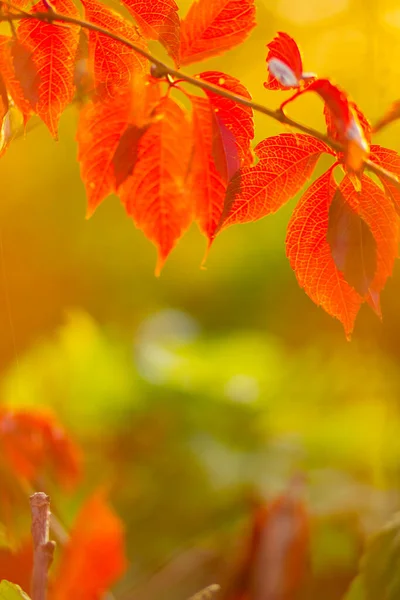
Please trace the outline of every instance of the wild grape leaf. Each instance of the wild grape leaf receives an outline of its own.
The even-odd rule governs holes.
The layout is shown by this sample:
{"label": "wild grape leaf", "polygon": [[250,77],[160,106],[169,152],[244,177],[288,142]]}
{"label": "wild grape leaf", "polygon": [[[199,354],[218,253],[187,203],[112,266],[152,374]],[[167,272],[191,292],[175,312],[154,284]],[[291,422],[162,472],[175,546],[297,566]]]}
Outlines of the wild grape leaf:
{"label": "wild grape leaf", "polygon": [[[222,212],[227,181],[228,176],[223,145],[219,130],[213,120],[213,112],[208,99],[196,96],[191,96],[194,147],[190,167],[188,191],[195,207],[195,216],[201,230],[211,244]],[[241,164],[238,159],[237,165]]]}
{"label": "wild grape leaf", "polygon": [[244,41],[255,26],[255,9],[254,0],[195,0],[192,4],[187,15],[181,24],[181,38],[180,61],[182,65],[186,65],[219,55]]}
{"label": "wild grape leaf", "polygon": [[295,598],[302,587],[307,570],[310,538],[308,512],[303,499],[301,487],[292,482],[285,492],[267,504],[259,504],[253,513],[250,533],[242,545],[243,552],[226,596],[226,600],[239,600],[250,599],[254,600]]}
{"label": "wild grape leaf", "polygon": [[267,44],[268,52],[266,60],[269,73],[267,82],[264,83],[264,87],[269,90],[291,89],[296,88],[301,84],[305,86],[309,85],[315,78],[315,74],[303,72],[303,67],[301,53],[295,41],[287,34],[283,32],[278,32],[277,36]]}
{"label": "wild grape leaf", "polygon": [[[112,96],[118,91],[131,83],[134,72],[144,73],[147,67],[147,60],[135,51],[103,34],[93,31],[89,31],[89,55],[90,67],[94,75],[94,87],[100,95]],[[142,48],[146,48],[146,43],[135,27],[120,15],[109,8],[98,0],[81,0],[85,10],[85,17],[87,21],[104,28],[128,40]]]}
{"label": "wild grape leaf", "polygon": [[138,24],[144,36],[149,39],[159,40],[177,64],[179,63],[180,27],[180,21],[178,13],[178,7],[174,0],[121,0],[130,12]]}
{"label": "wild grape leaf", "polygon": [[343,274],[336,266],[327,237],[329,224],[329,209],[337,189],[330,169],[314,182],[306,192],[296,207],[288,225],[286,241],[286,251],[290,264],[296,275],[299,284],[316,304],[322,306],[326,312],[340,320],[343,325],[347,338],[350,339],[356,317],[363,299],[345,279]]}
{"label": "wild grape leaf", "polygon": [[[27,19],[20,22],[17,32],[20,43],[32,53],[32,59],[39,77],[38,99],[35,110],[38,115],[48,127],[52,135],[57,139],[58,122],[61,114],[74,97],[74,75],[75,59],[79,38],[79,27],[70,25],[64,26],[51,24],[46,22],[32,19]],[[79,13],[72,0],[53,0],[52,4],[57,12],[79,18]],[[32,7],[31,12],[46,12],[47,8],[42,0],[41,0]]]}
{"label": "wild grape leaf", "polygon": [[18,39],[5,36],[0,36],[0,71],[4,80],[5,85],[15,104],[22,114],[25,125],[35,107],[38,100],[39,77],[32,59],[32,54]]}
{"label": "wild grape leaf", "polygon": [[138,149],[137,160],[132,175],[119,187],[118,194],[126,209],[128,215],[132,217],[136,225],[158,247],[158,261],[155,273],[159,273],[167,257],[191,222],[193,217],[192,210],[192,200],[185,193],[184,186],[192,144],[190,126],[185,112],[172,98],[166,97],[160,101],[154,115],[154,119],[141,138]]}
{"label": "wild grape leaf", "polygon": [[[373,162],[386,169],[395,175],[400,179],[400,156],[396,151],[376,145],[371,145],[371,152],[370,157]],[[388,196],[392,201],[398,213],[400,214],[400,190],[392,183],[383,177],[379,177],[380,180]]]}
{"label": "wild grape leaf", "polygon": [[[31,581],[33,562],[33,548],[32,539],[29,537],[21,542],[17,548],[0,547],[0,581],[4,579],[10,581],[20,586],[25,592],[29,592],[31,585]],[[4,599],[0,594],[0,600]]]}
{"label": "wild grape leaf", "polygon": [[126,567],[124,544],[124,529],[121,521],[109,505],[103,493],[95,492],[82,506],[73,526],[69,540],[63,552],[54,584],[52,600],[69,600],[76,598],[95,600],[101,600],[107,590],[123,573]]}
{"label": "wild grape leaf", "polygon": [[43,474],[44,470],[51,468],[57,481],[65,487],[71,487],[75,485],[80,475],[80,453],[78,449],[59,424],[52,416],[25,411],[14,412],[3,408],[0,412],[0,456],[4,466],[12,470],[14,476],[24,479],[32,483],[38,476]]}
{"label": "wild grape leaf", "polygon": [[[234,146],[236,146],[239,157],[239,167],[252,165],[253,157],[251,149],[251,142],[254,137],[253,111],[250,107],[246,107],[212,92],[205,90],[215,114],[220,124],[221,134],[222,140],[225,146],[229,145],[223,141],[232,139]],[[198,77],[208,82],[223,88],[237,95],[247,98],[251,101],[251,96],[245,87],[236,78],[217,71],[207,71],[199,74]],[[234,172],[228,174],[228,179],[230,179]],[[223,135],[226,128],[228,130],[228,134]]]}
{"label": "wild grape leaf", "polygon": [[362,296],[368,295],[370,286],[375,276],[377,265],[377,253],[376,242],[367,223],[348,205],[339,187],[336,191],[329,209],[329,220],[327,237],[336,266],[343,274],[347,282]]}
{"label": "wild grape leaf", "polygon": [[234,224],[254,221],[275,212],[298,192],[311,176],[318,159],[323,152],[333,154],[331,149],[324,143],[309,135],[289,133],[271,137],[259,143],[255,149],[255,153],[259,160],[255,166],[242,168],[229,183],[225,198],[224,209],[218,229],[223,229]]}
{"label": "wild grape leaf", "polygon": [[88,102],[80,112],[77,132],[78,152],[78,158],[81,170],[81,177],[85,185],[88,204],[87,217],[91,216],[94,211],[105,198],[116,190],[116,185],[113,160],[121,138],[128,125],[131,109],[131,91],[125,91],[112,98]]}
{"label": "wild grape leaf", "polygon": [[353,211],[357,213],[368,226],[376,243],[376,267],[375,274],[370,283],[371,306],[380,315],[379,295],[386,283],[388,277],[392,275],[395,260],[398,256],[399,226],[397,215],[393,204],[377,184],[364,174],[361,178],[361,191],[357,192],[347,176],[340,185],[340,190],[346,202]]}

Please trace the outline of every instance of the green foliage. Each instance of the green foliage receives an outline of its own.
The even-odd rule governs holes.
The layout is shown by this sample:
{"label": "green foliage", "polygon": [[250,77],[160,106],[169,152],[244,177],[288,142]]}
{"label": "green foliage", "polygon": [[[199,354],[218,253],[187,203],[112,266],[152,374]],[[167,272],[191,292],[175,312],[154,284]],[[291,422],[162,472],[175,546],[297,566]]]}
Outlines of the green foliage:
{"label": "green foliage", "polygon": [[0,581],[0,600],[29,600],[29,596],[22,590],[20,586],[16,585],[5,580]]}

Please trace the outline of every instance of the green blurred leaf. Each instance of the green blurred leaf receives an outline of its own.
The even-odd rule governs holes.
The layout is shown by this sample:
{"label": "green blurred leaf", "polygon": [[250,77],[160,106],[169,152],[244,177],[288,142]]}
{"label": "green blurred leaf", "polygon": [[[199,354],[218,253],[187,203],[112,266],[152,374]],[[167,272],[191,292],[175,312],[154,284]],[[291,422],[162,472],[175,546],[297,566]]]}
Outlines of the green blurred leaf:
{"label": "green blurred leaf", "polygon": [[5,580],[0,581],[0,600],[29,600],[29,596],[17,585],[12,583]]}

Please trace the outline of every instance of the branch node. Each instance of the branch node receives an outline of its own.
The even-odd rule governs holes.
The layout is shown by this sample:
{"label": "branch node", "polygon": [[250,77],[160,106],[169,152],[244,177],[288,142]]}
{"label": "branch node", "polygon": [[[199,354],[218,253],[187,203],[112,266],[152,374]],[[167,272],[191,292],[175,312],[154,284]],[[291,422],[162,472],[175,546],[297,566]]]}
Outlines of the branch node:
{"label": "branch node", "polygon": [[165,66],[160,64],[154,63],[153,63],[150,70],[151,74],[154,78],[161,79],[167,77],[169,74],[168,68]]}

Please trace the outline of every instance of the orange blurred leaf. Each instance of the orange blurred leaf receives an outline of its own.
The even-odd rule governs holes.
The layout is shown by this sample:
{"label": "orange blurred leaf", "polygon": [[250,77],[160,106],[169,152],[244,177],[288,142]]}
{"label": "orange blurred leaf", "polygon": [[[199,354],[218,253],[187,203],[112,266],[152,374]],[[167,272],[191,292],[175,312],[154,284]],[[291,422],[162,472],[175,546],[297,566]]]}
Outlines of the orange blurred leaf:
{"label": "orange blurred leaf", "polygon": [[[147,67],[147,60],[135,51],[103,34],[95,31],[89,31],[89,53],[90,67],[93,72],[95,88],[100,95],[112,96],[120,89],[131,83],[134,72],[144,72]],[[120,15],[97,0],[81,0],[85,10],[85,18],[90,22],[106,29],[128,40],[142,48],[146,48],[145,42],[135,27]]]}
{"label": "orange blurred leaf", "polygon": [[[32,53],[32,59],[39,77],[38,99],[35,111],[47,126],[53,136],[57,139],[58,122],[61,114],[72,100],[74,95],[74,76],[75,60],[79,37],[79,28],[71,25],[67,26],[56,25],[33,19],[21,20],[17,32],[18,38],[23,46]],[[72,0],[53,0],[52,4],[58,13],[79,18],[79,13]],[[31,12],[46,12],[47,8],[44,2],[41,0],[32,7]]]}
{"label": "orange blurred leaf", "polygon": [[16,550],[10,548],[0,547],[0,581],[4,579],[10,581],[20,586],[26,593],[30,592],[33,561],[33,548],[32,539],[29,537],[21,543]]}
{"label": "orange blurred leaf", "polygon": [[111,508],[102,492],[96,491],[82,506],[72,528],[71,534],[68,542],[64,549],[53,586],[52,600],[100,600],[109,587],[122,575],[126,568],[126,562],[124,544],[124,529],[121,521]]}
{"label": "orange blurred leaf", "polygon": [[146,38],[160,41],[177,64],[179,60],[180,28],[180,21],[178,13],[178,7],[174,0],[122,0],[122,2],[127,8],[137,22],[143,34]]}
{"label": "orange blurred leaf", "polygon": [[[371,153],[370,157],[372,161],[391,172],[400,180],[400,156],[396,151],[376,145],[371,145]],[[390,198],[394,205],[399,215],[400,213],[400,190],[394,184],[383,177],[379,177],[387,195]]]}
{"label": "orange blurred leaf", "polygon": [[255,11],[254,0],[194,0],[187,15],[181,25],[181,39],[180,62],[185,65],[200,61],[223,53],[244,41],[255,26]]}

